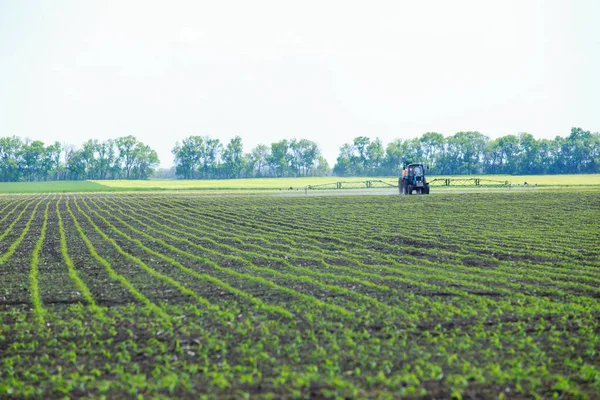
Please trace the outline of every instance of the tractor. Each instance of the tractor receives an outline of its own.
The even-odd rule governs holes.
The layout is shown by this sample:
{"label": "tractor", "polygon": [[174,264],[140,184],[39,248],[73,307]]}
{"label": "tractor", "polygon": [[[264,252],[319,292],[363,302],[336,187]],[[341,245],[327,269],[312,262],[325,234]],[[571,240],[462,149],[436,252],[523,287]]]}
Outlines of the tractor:
{"label": "tractor", "polygon": [[414,190],[419,194],[429,194],[429,183],[426,181],[424,164],[407,164],[402,171],[402,175],[399,179],[399,194],[412,194]]}

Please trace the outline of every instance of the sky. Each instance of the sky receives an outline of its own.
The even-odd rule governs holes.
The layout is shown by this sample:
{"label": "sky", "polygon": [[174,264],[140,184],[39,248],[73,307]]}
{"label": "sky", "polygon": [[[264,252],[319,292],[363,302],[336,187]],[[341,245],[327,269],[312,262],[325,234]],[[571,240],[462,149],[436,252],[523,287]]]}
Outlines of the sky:
{"label": "sky", "polygon": [[163,167],[171,167],[174,143],[192,135],[211,136],[225,143],[238,134],[247,153],[259,143],[269,144],[282,139],[305,138],[315,141],[333,167],[340,146],[358,136],[378,137],[386,144],[396,138],[414,138],[432,130],[448,136],[460,131],[476,130],[492,138],[526,131],[538,138],[567,137],[573,125],[592,131],[600,131],[600,2],[596,0],[488,0],[290,1],[128,1],[0,0],[0,136],[18,136],[51,144],[55,141],[79,146],[87,139],[105,140],[131,134],[157,151]]}

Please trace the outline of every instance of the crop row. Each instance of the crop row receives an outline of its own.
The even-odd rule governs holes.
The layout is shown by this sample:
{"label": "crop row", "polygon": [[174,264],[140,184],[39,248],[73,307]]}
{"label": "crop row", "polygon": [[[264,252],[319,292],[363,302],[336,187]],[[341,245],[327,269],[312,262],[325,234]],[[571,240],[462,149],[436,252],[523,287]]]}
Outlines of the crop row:
{"label": "crop row", "polygon": [[501,193],[400,198],[393,196],[320,197],[210,196],[151,194],[124,194],[5,196],[0,198],[0,327],[0,396],[150,396],[197,397],[201,394],[268,397],[379,397],[416,396],[459,397],[476,393],[486,397],[510,397],[515,394],[545,397],[556,395],[591,397],[600,389],[600,371],[597,361],[600,350],[600,233],[594,217],[600,212],[597,192],[585,191],[574,193]]}
{"label": "crop row", "polygon": [[[346,247],[336,246],[334,250],[342,264],[350,260],[355,262],[358,253],[369,262],[380,260],[385,264],[397,264],[398,260],[405,260],[404,264],[419,264],[418,272],[432,278],[432,274],[441,269],[445,276],[450,268],[458,276],[464,276],[468,283],[478,279],[487,283],[492,282],[496,285],[505,284],[512,292],[516,285],[507,284],[507,279],[519,278],[521,283],[529,280],[535,287],[542,283],[545,287],[548,280],[559,281],[565,287],[572,279],[575,291],[581,289],[581,284],[587,284],[593,293],[599,282],[596,276],[591,276],[593,270],[582,265],[580,252],[573,260],[565,262],[546,255],[545,261],[540,261],[535,257],[514,255],[512,247],[506,253],[506,247],[497,253],[490,249],[473,246],[468,249],[454,249],[450,251],[445,248],[446,238],[440,238],[441,248],[432,246],[430,242],[395,236],[387,237],[378,236],[377,240],[369,239],[362,243],[360,238],[369,237],[369,234],[359,234],[357,240],[346,241]],[[239,216],[240,220],[254,231],[262,232],[262,237],[244,237],[244,241],[260,239],[264,241],[258,245],[263,248],[265,238],[272,237],[281,247],[281,236],[292,242],[284,252],[290,248],[306,250],[312,247],[321,256],[323,247],[332,250],[327,238],[335,237],[337,242],[343,241],[343,235],[339,233],[335,236],[321,235],[318,239],[308,236],[304,227],[296,230],[284,230],[275,222],[271,233],[261,227],[261,222],[252,222],[253,217]],[[214,228],[223,225],[222,221],[216,220],[209,229],[217,229],[215,236],[227,239],[227,232],[231,232],[232,227]],[[193,212],[188,217],[178,209],[179,220],[195,220],[194,226],[187,229],[197,229],[197,214],[195,206]],[[156,214],[155,209],[150,211],[148,206],[144,207],[152,219]],[[393,253],[406,248],[411,255],[407,255],[403,252],[397,255]],[[171,212],[166,218],[171,220],[178,217]],[[591,253],[587,259],[594,261],[597,250],[595,254]],[[209,218],[203,212],[201,220]],[[590,251],[594,246],[590,245],[586,248]],[[290,239],[300,236],[300,240]],[[532,289],[530,284],[524,289]],[[420,247],[430,244],[429,248]],[[331,258],[331,251],[326,257]],[[241,234],[239,228],[236,234]],[[233,217],[230,221],[235,224]],[[268,250],[273,251],[271,245]],[[446,282],[447,276],[442,279]],[[418,234],[413,235],[418,238]]]}

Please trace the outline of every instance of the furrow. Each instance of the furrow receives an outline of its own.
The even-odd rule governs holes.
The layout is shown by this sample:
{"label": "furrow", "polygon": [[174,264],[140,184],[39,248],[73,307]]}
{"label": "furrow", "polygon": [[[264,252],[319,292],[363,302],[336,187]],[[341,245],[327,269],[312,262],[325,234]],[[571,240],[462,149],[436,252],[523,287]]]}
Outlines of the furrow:
{"label": "furrow", "polygon": [[[156,218],[162,214],[159,210],[152,209],[153,218],[147,217],[132,208],[125,213],[118,206],[109,209],[122,215],[151,230],[164,234],[166,229],[189,238],[208,242],[214,246],[227,250],[218,253],[225,257],[228,253],[241,253],[246,260],[259,259],[279,263],[290,269],[321,278],[351,282],[387,293],[397,292],[389,285],[381,285],[368,280],[362,279],[352,276],[330,273],[322,273],[303,267],[295,266],[285,258],[299,258],[289,254],[269,249],[270,253],[282,255],[279,257],[267,256],[258,252],[266,249],[254,246],[257,251],[249,251],[227,245],[219,242],[206,236],[200,237],[189,232],[196,229],[175,222],[176,216],[172,215],[168,225],[160,223]],[[395,273],[399,271],[383,266],[363,266],[373,271],[366,272],[353,268],[326,264],[322,258],[319,260],[310,259],[319,262],[327,269],[341,271],[359,276],[363,278],[390,281],[396,284],[407,284],[414,285],[415,283],[406,279],[395,276],[379,276],[376,271],[386,270]],[[158,229],[132,216],[139,216],[162,228]],[[376,301],[366,300],[376,306],[387,308],[388,304]],[[196,243],[180,240],[198,248]],[[185,228],[185,230],[174,228],[173,225]],[[204,250],[205,246],[199,249]],[[114,213],[110,214],[114,217]]]}
{"label": "furrow", "polygon": [[[6,253],[0,256],[0,265],[4,263],[12,256],[27,234],[30,228],[31,223],[34,218],[38,208],[44,199],[40,199],[36,204],[25,226],[20,235],[9,247]],[[12,228],[25,212],[27,208],[25,208],[19,215],[18,219],[8,228],[12,229]]]}
{"label": "furrow", "polygon": [[44,316],[46,312],[42,301],[40,295],[38,277],[38,267],[40,254],[43,246],[46,234],[48,219],[48,212],[51,201],[50,199],[46,204],[43,217],[43,221],[40,236],[33,251],[30,266],[30,272],[29,276],[30,280],[30,286],[31,298],[34,309],[34,315],[39,324],[43,326],[44,320]]}
{"label": "furrow", "polygon": [[[530,267],[527,271],[532,280],[533,285],[510,284],[510,280],[514,280],[514,274],[519,273],[520,279],[524,279],[521,272],[517,272],[514,269],[501,267],[496,270],[482,270],[464,266],[460,264],[450,264],[446,261],[442,264],[438,262],[432,262],[419,258],[414,259],[419,264],[419,268],[426,272],[429,280],[432,276],[431,271],[439,277],[441,272],[444,276],[449,268],[453,271],[455,276],[462,277],[462,281],[455,281],[451,283],[457,283],[467,287],[473,284],[470,282],[477,281],[484,285],[494,287],[494,290],[498,290],[507,292],[521,286],[525,289],[530,290],[536,287],[535,283],[540,281],[545,282],[549,285],[556,284],[556,279],[564,279],[561,273],[555,273],[555,267],[550,270],[546,269],[539,271]],[[387,264],[398,265],[394,257],[387,255],[376,255],[373,259],[382,261]],[[594,278],[584,278],[581,279],[594,284]],[[569,287],[576,289],[580,283],[576,282]],[[498,284],[504,285],[507,289],[502,289],[498,288]],[[594,287],[588,285],[589,290],[593,292],[595,291]],[[368,251],[370,247],[362,247],[361,250]],[[349,260],[353,258],[347,254],[343,254]],[[380,246],[386,246],[380,242],[374,244]],[[196,213],[200,206],[191,211]],[[448,253],[449,256],[457,256],[453,253]],[[386,247],[391,250],[395,249],[387,245]],[[406,266],[402,265],[402,270],[406,270]],[[202,213],[203,216],[210,216],[206,213]],[[480,273],[484,276],[474,276]],[[405,271],[397,271],[401,274]],[[412,273],[412,276],[418,277]],[[439,256],[438,252],[435,256]]]}
{"label": "furrow", "polygon": [[[170,257],[154,250],[145,245],[139,240],[131,237],[116,227],[90,207],[85,200],[81,200],[88,210],[96,215],[118,234],[127,240],[134,243],[139,247],[149,254],[153,255],[178,268],[182,271],[202,281],[205,281],[231,293],[245,299],[260,309],[289,318],[293,318],[293,314],[281,307],[267,304],[262,300],[232,286],[210,275],[204,273],[200,273],[192,269],[187,267]],[[130,226],[126,225],[137,233],[141,232]],[[149,235],[148,236],[153,241],[157,240]]]}
{"label": "furrow", "polygon": [[104,266],[110,276],[127,288],[132,295],[149,309],[166,322],[170,323],[171,319],[169,315],[165,313],[162,309],[152,302],[132,285],[125,277],[117,273],[111,266],[109,262],[98,254],[94,246],[86,235],[70,207],[68,197],[65,202],[68,214],[69,213],[74,224],[81,238],[84,242],[93,258],[102,265]]}
{"label": "furrow", "polygon": [[[35,198],[25,205],[23,209],[6,229],[1,235],[0,233],[0,241],[4,239],[11,232],[14,227],[23,216],[29,207],[35,200]],[[4,219],[8,217],[8,215],[12,214],[19,206],[22,203],[19,203],[16,207],[3,218]],[[1,256],[0,260],[2,260]]]}
{"label": "furrow", "polygon": [[18,199],[20,200],[17,204],[13,209],[13,210],[6,214],[4,214],[4,211],[17,201],[17,199],[13,199],[9,201],[8,201],[4,207],[0,210],[0,215],[5,215],[0,219],[0,223],[1,223],[7,218],[11,215],[14,210],[18,205],[19,204],[25,200],[23,199]]}
{"label": "furrow", "polygon": [[97,306],[95,301],[87,286],[81,279],[71,258],[68,253],[67,240],[65,233],[63,221],[59,208],[59,203],[63,200],[63,196],[61,193],[59,200],[56,204],[56,210],[58,222],[58,227],[60,238],[60,243],[61,253],[66,266],[67,266],[69,275],[72,280],[87,302],[91,310],[102,318],[102,310]]}
{"label": "furrow", "polygon": [[[483,283],[487,284],[491,282],[495,284],[502,283],[506,285],[511,274],[515,274],[515,270],[511,268],[503,268],[502,266],[496,270],[477,271],[471,267],[466,267],[461,264],[462,256],[452,252],[436,251],[432,253],[419,248],[419,251],[439,257],[445,256],[450,257],[457,257],[458,263],[449,264],[447,258],[443,264],[444,271],[450,266],[455,271],[468,280],[472,279],[474,273],[478,272],[482,272],[487,276],[483,278],[474,278]],[[529,266],[528,271],[529,275],[537,282],[542,281],[550,284],[554,283],[556,279],[565,279],[565,275],[561,273],[556,273],[556,265],[549,268],[542,268]],[[362,251],[366,251],[375,246],[388,248],[388,252],[395,250],[396,248],[385,244],[385,241],[376,241],[363,239],[360,246]],[[594,278],[582,277],[580,281],[575,281],[575,285],[583,281],[592,285],[598,283]],[[428,262],[419,258],[418,263],[424,262],[434,268],[440,263]],[[386,263],[395,259],[386,254],[384,259]],[[367,235],[354,234],[358,237],[369,236]],[[343,242],[349,247],[351,242]],[[571,269],[564,268],[563,270],[572,272]],[[336,240],[342,244],[341,238]],[[359,243],[355,243],[351,246],[355,247]],[[337,230],[336,224],[329,224],[334,226]],[[347,260],[348,254],[344,254]],[[493,280],[490,276],[494,276]],[[320,238],[325,240],[325,237]]]}
{"label": "furrow", "polygon": [[[251,281],[271,287],[289,295],[311,302],[321,307],[329,309],[349,318],[354,314],[349,311],[339,306],[322,302],[316,298],[277,284],[261,277],[235,271],[229,268],[224,268],[208,258],[199,256],[171,245],[161,239],[157,238],[137,229],[117,218],[113,216],[112,217],[119,220],[126,226],[133,231],[149,239],[154,242],[158,243],[171,250],[180,254],[197,260],[209,265],[217,270],[239,278],[247,279]],[[224,255],[207,248],[199,246],[186,239],[180,239],[166,232],[162,232],[156,229],[151,230],[177,241],[183,242],[193,247],[199,247],[203,252],[224,257],[232,260],[239,261],[246,265],[253,270],[271,273],[282,278],[297,279],[297,277],[279,273],[270,269],[258,267],[244,259],[243,258],[229,255]],[[103,217],[96,213],[97,216],[102,219],[117,232],[129,237],[118,229]],[[317,283],[318,286],[327,287],[329,286]],[[334,290],[342,289],[335,286]],[[314,283],[311,279],[309,283]]]}
{"label": "furrow", "polygon": [[[402,278],[397,276],[379,275],[379,279],[390,281],[398,284],[408,284],[412,286],[423,287],[429,289],[446,290],[442,287],[433,286],[418,280],[425,280],[430,281],[434,278],[440,278],[440,268],[435,266],[430,267],[418,265],[401,264],[391,259],[386,259],[382,263],[375,265],[370,265],[362,263],[350,254],[346,252],[344,255],[336,258],[346,260],[369,269],[384,271],[394,274],[399,274],[407,276],[407,278]],[[219,243],[205,236],[199,237],[188,232],[195,229],[185,225],[186,231],[182,231],[174,228],[170,225],[179,225],[172,220],[177,218],[174,214],[170,213],[169,225],[162,225],[155,221],[155,217],[153,218],[145,217],[145,219],[176,232],[196,239],[205,241],[233,252],[244,252],[240,249]],[[459,284],[466,287],[470,287],[476,290],[489,289],[489,287],[473,283],[472,271],[467,271],[469,274],[465,276],[465,280],[458,280],[454,279],[450,281],[446,280],[446,283],[450,283]],[[328,268],[340,270],[373,279],[373,274],[362,272],[354,268],[336,266],[326,263],[322,260],[322,264]],[[245,252],[253,257],[271,260],[289,265],[291,264],[284,259],[266,256],[253,252]],[[332,278],[343,279],[343,275],[333,274],[322,274],[303,268],[303,271],[324,278]],[[357,278],[347,277],[356,283],[365,283],[365,281]],[[129,214],[138,214],[138,211],[131,210]],[[490,279],[484,279],[484,283],[488,283]],[[414,271],[414,268],[418,268],[422,271]],[[450,265],[446,264],[442,267],[446,268]],[[495,290],[503,291],[500,287]],[[373,256],[374,260],[380,259]],[[393,265],[391,267],[384,264]],[[467,291],[462,294],[468,294]]]}
{"label": "furrow", "polygon": [[[181,293],[195,300],[209,310],[218,314],[223,314],[221,309],[176,280],[169,276],[159,272],[149,266],[139,258],[127,252],[112,238],[107,235],[92,219],[79,205],[77,200],[75,197],[74,202],[75,206],[93,228],[104,240],[112,245],[117,251],[120,254],[140,267],[150,275],[177,289]],[[116,229],[115,232],[119,233]]]}

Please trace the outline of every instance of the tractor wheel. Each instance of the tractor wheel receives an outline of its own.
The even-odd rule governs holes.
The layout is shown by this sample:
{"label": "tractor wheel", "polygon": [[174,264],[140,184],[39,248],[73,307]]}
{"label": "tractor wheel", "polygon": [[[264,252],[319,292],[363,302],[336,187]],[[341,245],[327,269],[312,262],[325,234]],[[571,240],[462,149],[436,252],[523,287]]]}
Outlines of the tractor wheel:
{"label": "tractor wheel", "polygon": [[424,194],[427,194],[428,196],[429,192],[429,186],[426,186],[424,190]]}
{"label": "tractor wheel", "polygon": [[412,185],[408,184],[407,187],[407,194],[412,195],[413,187]]}

